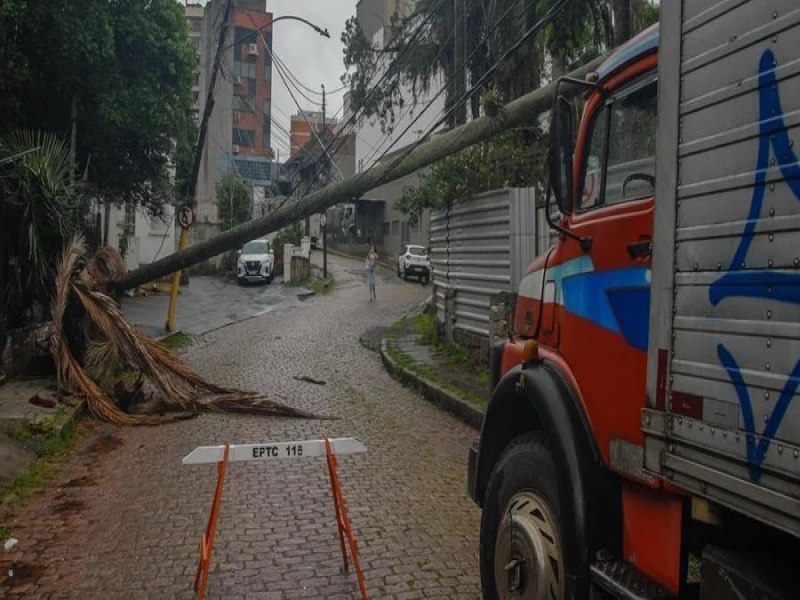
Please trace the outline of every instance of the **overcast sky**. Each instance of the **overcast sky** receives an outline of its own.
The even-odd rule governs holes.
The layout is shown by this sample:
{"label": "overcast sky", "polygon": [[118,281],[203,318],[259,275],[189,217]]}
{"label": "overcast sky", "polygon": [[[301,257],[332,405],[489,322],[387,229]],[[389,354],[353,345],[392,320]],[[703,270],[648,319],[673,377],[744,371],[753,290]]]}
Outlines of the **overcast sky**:
{"label": "overcast sky", "polygon": [[[303,84],[316,91],[320,91],[320,85],[324,84],[327,92],[342,87],[340,77],[344,71],[341,36],[346,20],[355,14],[356,0],[267,0],[267,9],[277,18],[283,15],[293,15],[302,17],[323,28],[328,28],[330,39],[324,38],[303,23],[287,19],[274,24],[273,31],[273,52]],[[277,71],[273,65],[272,100],[273,121],[289,130],[289,115],[297,113],[297,108]],[[341,109],[344,90],[332,94],[327,94],[326,105],[326,114],[331,117]],[[280,153],[283,162],[289,140],[273,125],[273,144]],[[320,107],[309,102],[292,89],[301,108],[320,111]],[[322,98],[302,90],[310,99],[319,102]]]}

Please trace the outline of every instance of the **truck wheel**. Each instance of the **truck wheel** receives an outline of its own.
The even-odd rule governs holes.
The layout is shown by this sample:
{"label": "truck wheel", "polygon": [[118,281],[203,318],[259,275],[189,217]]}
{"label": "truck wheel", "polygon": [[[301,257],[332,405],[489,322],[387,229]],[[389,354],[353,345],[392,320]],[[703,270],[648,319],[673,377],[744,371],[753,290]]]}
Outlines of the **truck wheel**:
{"label": "truck wheel", "polygon": [[539,432],[531,432],[519,436],[513,440],[496,464],[489,481],[481,520],[480,551],[481,580],[484,599],[501,599],[562,600],[565,596],[564,569],[557,481],[553,459],[545,435]]}

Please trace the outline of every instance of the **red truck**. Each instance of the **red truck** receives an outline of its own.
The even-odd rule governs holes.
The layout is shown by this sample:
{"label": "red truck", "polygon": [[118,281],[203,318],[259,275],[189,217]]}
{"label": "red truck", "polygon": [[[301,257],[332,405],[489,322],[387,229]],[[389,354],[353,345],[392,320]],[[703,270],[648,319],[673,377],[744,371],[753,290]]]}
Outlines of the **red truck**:
{"label": "red truck", "polygon": [[512,335],[492,348],[490,363],[492,393],[479,438],[469,455],[468,493],[482,509],[480,544],[481,581],[485,598],[798,598],[800,580],[791,563],[800,557],[800,247],[800,172],[794,140],[800,136],[800,5],[794,0],[686,0],[661,2],[661,22],[618,49],[585,81],[560,81],[557,90],[579,85],[586,103],[574,136],[571,102],[557,92],[551,115],[551,190],[559,211],[551,224],[558,234],[555,245],[532,262],[518,288]]}

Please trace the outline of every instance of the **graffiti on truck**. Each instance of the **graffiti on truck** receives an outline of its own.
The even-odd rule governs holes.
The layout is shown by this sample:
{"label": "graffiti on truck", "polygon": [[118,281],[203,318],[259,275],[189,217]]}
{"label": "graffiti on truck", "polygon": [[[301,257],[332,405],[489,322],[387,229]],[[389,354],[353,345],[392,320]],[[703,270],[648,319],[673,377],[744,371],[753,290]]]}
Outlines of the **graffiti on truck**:
{"label": "graffiti on truck", "polygon": [[[776,164],[796,199],[800,202],[800,165],[792,147],[782,109],[775,70],[777,63],[772,50],[766,50],[761,57],[759,67],[759,119],[758,156],[755,174],[756,178],[748,216],[739,244],[728,270],[709,287],[710,303],[715,306],[727,298],[739,297],[760,298],[800,305],[800,274],[755,269],[745,270],[747,256],[762,212],[767,185],[767,177],[770,166],[770,150],[774,155]],[[756,431],[755,417],[749,391],[740,368],[730,350],[720,343],[717,347],[718,358],[733,384],[742,410],[746,439],[746,451],[750,479],[755,482],[760,480],[763,463],[772,440],[775,436],[800,383],[800,359],[796,364],[785,383],[771,414],[767,418],[760,437]]]}

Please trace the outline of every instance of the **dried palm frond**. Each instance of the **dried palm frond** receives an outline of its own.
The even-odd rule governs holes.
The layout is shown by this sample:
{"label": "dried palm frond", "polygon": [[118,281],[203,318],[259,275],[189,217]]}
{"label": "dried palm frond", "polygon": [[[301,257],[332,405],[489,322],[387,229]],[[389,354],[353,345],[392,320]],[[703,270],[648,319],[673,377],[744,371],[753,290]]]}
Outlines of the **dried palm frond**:
{"label": "dried palm frond", "polygon": [[[86,395],[90,411],[98,418],[123,425],[149,425],[183,419],[201,412],[231,413],[308,418],[318,418],[312,414],[269,399],[258,393],[218,386],[190,369],[171,351],[133,326],[125,319],[119,306],[112,298],[96,288],[103,288],[108,280],[107,274],[116,273],[119,267],[113,252],[104,252],[102,258],[87,262],[84,257],[86,250],[82,238],[76,237],[68,244],[58,268],[52,310],[54,322],[51,347],[57,367],[60,388]],[[125,412],[113,402],[98,384],[124,364],[136,369],[163,398],[158,415],[133,415]],[[72,297],[72,306],[81,308],[81,316],[90,322],[93,333],[90,339],[84,340],[86,363],[95,378],[90,377],[78,361],[65,329],[65,321]],[[210,398],[204,402],[199,399],[204,396]]]}
{"label": "dried palm frond", "polygon": [[102,387],[107,388],[109,384],[112,384],[122,364],[122,361],[116,345],[106,340],[91,340],[88,345],[85,354],[85,369],[92,379],[93,379]]}
{"label": "dried palm frond", "polygon": [[96,252],[89,262],[85,270],[85,282],[89,284],[93,289],[104,289],[107,283],[119,277],[127,272],[127,265],[124,259],[116,249],[110,246],[101,246]]}

